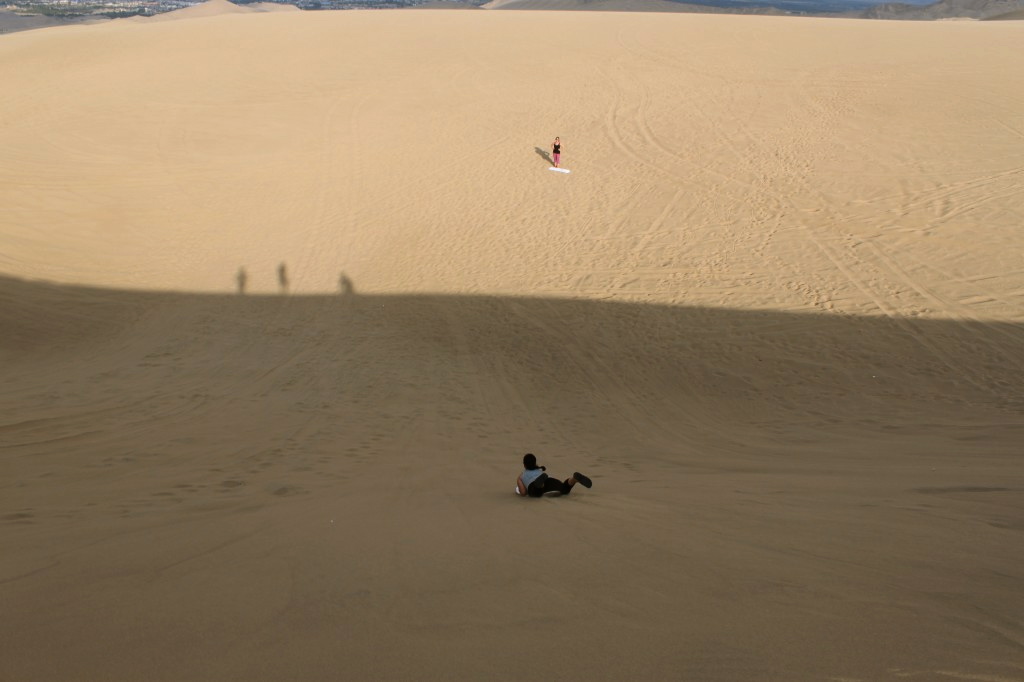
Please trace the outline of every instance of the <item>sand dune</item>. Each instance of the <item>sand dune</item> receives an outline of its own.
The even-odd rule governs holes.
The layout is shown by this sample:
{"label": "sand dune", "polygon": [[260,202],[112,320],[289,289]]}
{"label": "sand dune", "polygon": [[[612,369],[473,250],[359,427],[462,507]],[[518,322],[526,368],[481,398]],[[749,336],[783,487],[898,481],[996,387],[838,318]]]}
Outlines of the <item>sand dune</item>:
{"label": "sand dune", "polygon": [[264,2],[239,5],[226,0],[208,0],[204,2],[177,10],[140,18],[144,22],[155,22],[184,19],[207,18],[233,14],[247,14],[269,12],[300,12],[299,8],[293,5]]}
{"label": "sand dune", "polygon": [[[1019,22],[902,23],[670,14],[483,12],[237,13],[209,6],[190,21],[116,22],[69,31],[37,31],[0,37],[0,79],[11,94],[0,102],[0,524],[0,680],[525,679],[541,659],[557,661],[559,678],[746,680],[1024,679],[1024,471],[1020,458],[1024,434],[1024,132]],[[530,450],[556,475],[585,470],[596,484],[562,499],[518,500],[511,492],[522,454]],[[560,134],[568,176],[548,172],[547,145]]]}

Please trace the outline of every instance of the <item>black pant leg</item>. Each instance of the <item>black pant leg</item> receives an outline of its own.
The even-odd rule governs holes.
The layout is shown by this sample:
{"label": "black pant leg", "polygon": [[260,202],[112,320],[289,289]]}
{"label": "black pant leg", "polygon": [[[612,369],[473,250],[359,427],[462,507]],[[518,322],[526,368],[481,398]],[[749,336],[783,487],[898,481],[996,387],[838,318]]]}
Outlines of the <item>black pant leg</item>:
{"label": "black pant leg", "polygon": [[574,484],[567,481],[561,481],[545,475],[531,483],[527,490],[528,495],[534,497],[539,497],[547,493],[556,492],[564,495],[570,492]]}
{"label": "black pant leg", "polygon": [[574,485],[567,481],[561,481],[550,477],[544,480],[544,492],[557,492],[564,495],[569,493]]}

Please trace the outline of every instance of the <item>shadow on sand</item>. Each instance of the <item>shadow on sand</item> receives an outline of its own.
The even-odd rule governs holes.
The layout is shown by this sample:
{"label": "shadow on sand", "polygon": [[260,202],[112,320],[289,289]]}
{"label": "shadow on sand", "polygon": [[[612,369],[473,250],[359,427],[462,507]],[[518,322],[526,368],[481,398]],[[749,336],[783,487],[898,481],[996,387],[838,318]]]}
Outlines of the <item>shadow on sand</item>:
{"label": "shadow on sand", "polygon": [[[305,349],[326,366],[392,367],[394,352],[417,360],[420,367],[453,356],[478,359],[479,381],[508,381],[533,406],[579,404],[580,411],[594,411],[594,395],[602,395],[669,435],[685,436],[698,414],[712,416],[717,424],[777,438],[790,420],[825,434],[844,424],[880,434],[911,422],[962,435],[976,417],[981,425],[997,415],[1019,418],[1024,405],[1024,326],[1018,324],[859,317],[557,299],[426,295],[293,295],[286,306],[275,296],[127,291],[64,285],[0,277],[0,319],[5,320],[0,350],[4,368],[39,356],[58,363],[63,352],[73,361],[75,346],[133,335],[133,325],[144,315],[150,330],[166,315],[167,333],[185,347],[240,346],[232,361],[239,366],[273,364],[277,359],[247,342],[261,327],[290,330],[286,354]],[[342,294],[354,293],[352,281],[343,274],[338,283]],[[178,371],[195,371],[200,382],[203,369],[183,362]],[[350,349],[341,359],[326,352],[334,346]],[[376,340],[351,352],[355,338]],[[138,342],[160,346],[159,335]],[[160,354],[161,348],[142,348],[139,353]],[[319,371],[315,360],[307,371]]]}
{"label": "shadow on sand", "polygon": [[[535,639],[510,613],[522,605],[524,577],[542,560],[546,585],[578,585],[591,609],[569,608],[543,630],[559,649],[583,631],[612,652],[572,679],[632,679],[636,659],[619,654],[653,642],[643,664],[651,679],[676,679],[683,668],[706,680],[758,679],[775,669],[781,679],[881,679],[873,654],[898,641],[898,655],[882,665],[938,665],[934,641],[968,642],[980,661],[1014,661],[1020,648],[1011,637],[977,638],[976,614],[983,608],[997,622],[1014,623],[1021,560],[1020,443],[1024,441],[1024,325],[821,315],[543,298],[436,295],[311,295],[162,293],[67,286],[0,277],[0,518],[8,576],[3,588],[9,667],[22,679],[127,679],[157,658],[166,679],[201,679],[209,664],[244,665],[238,679],[261,679],[265,670],[303,671],[302,679],[331,679],[338,669],[376,670],[382,633],[414,626],[482,651],[507,638],[507,658],[483,658],[473,678],[501,678]],[[562,476],[579,469],[594,479],[594,487],[556,500],[522,500],[511,493],[527,450]],[[432,638],[400,637],[387,643],[392,659],[413,662],[404,678],[446,678],[452,669]],[[700,638],[707,629],[744,655],[743,668],[708,671],[706,658],[672,658],[682,631]],[[143,623],[155,634],[132,643],[132,657],[53,655],[54,640],[99,651]],[[222,653],[249,637],[249,629],[224,627],[223,603],[268,632],[226,663]],[[204,656],[169,656],[164,634],[210,632]],[[538,543],[538,526],[554,537],[554,561],[522,549]],[[853,642],[872,656],[818,659]],[[326,645],[314,658],[305,642],[310,635]]]}

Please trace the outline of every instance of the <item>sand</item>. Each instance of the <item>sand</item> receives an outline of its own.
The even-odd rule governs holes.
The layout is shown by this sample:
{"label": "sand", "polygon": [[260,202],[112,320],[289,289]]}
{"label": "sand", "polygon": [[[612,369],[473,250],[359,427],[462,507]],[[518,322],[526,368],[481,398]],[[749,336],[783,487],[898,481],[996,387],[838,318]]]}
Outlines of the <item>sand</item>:
{"label": "sand", "polygon": [[[0,680],[274,680],[523,679],[545,676],[574,680],[1024,680],[1024,99],[1024,25],[1016,22],[883,22],[649,13],[423,12],[195,12],[187,21],[125,21],[0,36],[0,505]],[[595,484],[563,498],[519,499],[511,492],[525,451],[558,476],[587,472]],[[546,170],[553,136],[561,136],[567,176]]]}

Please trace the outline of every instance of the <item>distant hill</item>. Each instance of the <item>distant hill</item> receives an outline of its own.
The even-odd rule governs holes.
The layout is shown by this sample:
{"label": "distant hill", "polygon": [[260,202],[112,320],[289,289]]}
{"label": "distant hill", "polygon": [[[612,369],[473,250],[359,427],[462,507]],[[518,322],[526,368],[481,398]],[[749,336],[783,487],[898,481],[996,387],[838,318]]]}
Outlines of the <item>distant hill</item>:
{"label": "distant hill", "polygon": [[933,4],[893,3],[873,4],[856,0],[701,0],[689,3],[670,0],[491,0],[483,8],[507,10],[562,10],[682,12],[785,15],[792,14],[854,18],[922,20],[933,20],[963,18],[976,19],[1021,19],[1024,12],[1024,0],[941,0]]}
{"label": "distant hill", "polygon": [[41,28],[108,21],[106,17],[100,16],[78,17],[54,17],[37,14],[23,14],[5,10],[0,10],[0,34],[29,30]]}
{"label": "distant hill", "polygon": [[986,17],[986,20],[1024,20],[1024,9],[1015,11],[1004,14],[994,16]]}
{"label": "distant hill", "polygon": [[297,7],[287,4],[264,2],[239,5],[226,0],[205,0],[207,1],[184,8],[142,19],[149,22],[156,21],[185,19],[209,17],[227,14],[241,14],[267,12],[294,11],[301,11]]}
{"label": "distant hill", "polygon": [[774,15],[787,15],[791,14],[833,16],[841,15],[853,16],[871,5],[870,0],[697,0],[693,2],[684,2],[673,0],[492,0],[483,6],[487,9],[516,10],[552,10],[575,11],[581,10],[602,11],[655,12],[713,13]]}
{"label": "distant hill", "polygon": [[888,3],[876,5],[857,15],[865,18],[929,20],[959,18],[987,19],[1004,16],[1008,18],[1020,18],[1019,13],[1024,11],[1024,0],[942,0],[925,6],[900,3]]}
{"label": "distant hill", "polygon": [[[118,20],[132,23],[145,22],[154,22],[214,16],[225,14],[275,12],[293,12],[300,11],[298,7],[289,4],[272,2],[260,2],[238,5],[226,0],[209,0],[181,9],[150,16],[134,16]],[[18,13],[7,10],[0,10],[0,34],[43,28],[104,22],[111,20],[102,15],[66,16],[47,16],[40,14],[30,14]]]}
{"label": "distant hill", "polygon": [[[672,0],[493,0],[482,7],[486,9],[521,10],[604,11],[649,12],[682,12],[715,13],[723,11],[733,12],[734,7],[726,8],[711,5],[676,2]],[[781,10],[763,5],[734,8],[740,13],[763,14],[785,14]]]}
{"label": "distant hill", "polygon": [[[428,9],[477,9],[648,12],[715,13],[762,15],[792,15],[901,20],[933,20],[963,18],[986,20],[1024,20],[1024,0],[943,0],[927,5],[896,2],[871,5],[870,0],[697,0],[691,3],[672,0],[491,0],[485,3],[480,0],[428,0],[412,7]],[[208,0],[183,9],[147,17],[133,17],[121,21],[146,22],[195,18],[225,14],[299,10],[292,4],[263,2],[237,5],[227,0]],[[53,17],[21,14],[0,9],[0,34],[46,27],[106,21],[105,17]]]}
{"label": "distant hill", "polygon": [[430,0],[427,2],[412,6],[411,9],[480,9],[479,5],[466,2],[461,2],[458,0]]}

